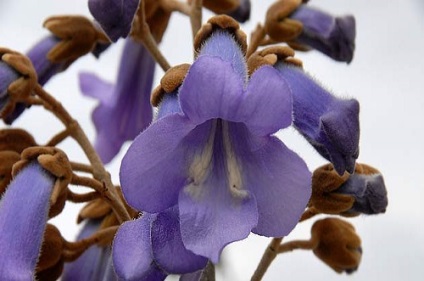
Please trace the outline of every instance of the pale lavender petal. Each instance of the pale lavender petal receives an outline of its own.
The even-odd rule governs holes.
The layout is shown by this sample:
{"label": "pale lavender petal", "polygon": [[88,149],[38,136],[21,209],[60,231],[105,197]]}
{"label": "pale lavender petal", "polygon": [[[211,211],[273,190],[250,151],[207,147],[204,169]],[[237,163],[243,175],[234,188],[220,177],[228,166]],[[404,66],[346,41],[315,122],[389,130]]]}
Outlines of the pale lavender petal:
{"label": "pale lavender petal", "polygon": [[242,121],[236,113],[243,98],[243,81],[229,63],[217,57],[203,56],[197,59],[190,69],[181,87],[179,92],[181,108],[185,115],[195,124],[200,124],[210,119],[220,118],[236,122]]}
{"label": "pale lavender petal", "polygon": [[289,85],[292,91],[293,103],[294,126],[314,147],[323,157],[332,162],[336,170],[339,174],[343,174],[345,170],[351,173],[354,172],[355,162],[359,154],[359,104],[356,100],[352,99],[347,100],[336,97],[323,88],[310,77],[300,68],[287,65],[283,63],[278,63],[277,68]]}
{"label": "pale lavender petal", "polygon": [[352,61],[355,47],[355,39],[356,33],[355,20],[353,16],[349,16],[335,17],[327,13],[311,7],[307,5],[301,5],[294,13],[290,15],[291,18],[302,22],[303,26],[303,30],[301,35],[296,40],[300,43],[307,45],[317,50],[338,61],[344,61],[348,63]]}
{"label": "pale lavender petal", "polygon": [[136,209],[153,213],[161,212],[177,203],[179,190],[186,185],[188,174],[188,167],[192,155],[196,149],[203,147],[207,140],[211,124],[205,124],[195,129],[193,125],[185,118],[176,113],[159,119],[135,139],[123,159],[120,170],[120,178],[123,193],[128,203]]}
{"label": "pale lavender petal", "polygon": [[354,173],[356,174],[351,175],[347,181],[337,190],[337,193],[351,195],[356,199],[352,207],[348,212],[349,213],[378,214],[385,212],[387,207],[388,203],[387,191],[385,185],[384,180],[381,174],[376,174],[370,175],[360,174]]}
{"label": "pale lavender petal", "polygon": [[93,113],[93,119],[97,133],[95,147],[104,163],[110,162],[120,150],[125,141],[132,140],[151,123],[153,116],[152,107],[150,104],[150,96],[153,80],[155,62],[147,50],[140,44],[128,38],[124,48],[116,84],[113,88],[111,84],[109,84],[92,75],[82,74],[80,82],[81,89],[85,95],[98,98],[100,103]]}
{"label": "pale lavender petal", "polygon": [[133,221],[126,222],[120,226],[114,239],[112,255],[115,271],[119,278],[128,281],[140,281],[163,280],[166,278],[166,274],[161,270],[157,266],[153,261],[151,245],[151,236],[150,232],[151,224],[156,215],[146,214],[143,217]]}
{"label": "pale lavender petal", "polygon": [[49,174],[37,163],[30,163],[20,171],[7,188],[0,202],[0,228],[2,231],[0,237],[0,275],[3,280],[33,280],[35,273],[35,269],[42,243],[50,206],[49,202],[55,179]]}
{"label": "pale lavender petal", "polygon": [[192,252],[186,249],[182,241],[180,230],[180,225],[177,206],[158,214],[152,223],[151,230],[151,240],[154,259],[158,266],[166,272],[174,274],[181,274],[195,271],[205,267],[207,262],[207,258],[196,255]]}
{"label": "pale lavender petal", "polygon": [[251,135],[246,128],[239,124],[232,124],[230,130],[232,137],[232,142],[236,153],[242,166],[243,176],[245,187],[252,193],[256,200],[259,214],[258,223],[252,232],[262,235],[272,237],[281,237],[287,235],[295,226],[298,222],[309,200],[311,192],[311,175],[305,163],[297,154],[290,150],[277,138],[268,136],[264,137],[259,137]]}
{"label": "pale lavender petal", "polygon": [[251,8],[251,4],[250,0],[241,0],[240,3],[239,7],[235,10],[227,14],[232,17],[238,21],[242,23],[243,23],[249,20],[250,18]]}
{"label": "pale lavender petal", "polygon": [[[247,69],[245,56],[241,50],[239,43],[235,42],[234,36],[227,31],[217,29],[204,43],[200,51],[199,58],[202,56],[209,56],[218,57],[225,61],[230,63],[235,72],[243,82],[247,82]],[[209,67],[213,70],[219,69],[211,66]]]}
{"label": "pale lavender petal", "polygon": [[182,239],[186,248],[199,255],[207,257],[216,264],[224,247],[229,243],[246,238],[250,232],[258,223],[258,212],[255,199],[247,190],[238,190],[239,187],[233,187],[229,180],[228,173],[224,142],[225,133],[220,122],[218,121],[214,143],[212,161],[210,169],[207,173],[206,178],[199,182],[189,182],[185,188],[180,192],[179,199],[179,207]]}
{"label": "pale lavender petal", "polygon": [[[87,250],[76,260],[70,263],[66,263],[61,279],[64,281],[70,281],[77,280],[81,281],[100,280],[104,279],[106,271],[109,270],[109,260],[111,256],[111,251],[110,247],[106,247],[92,246]],[[93,234],[98,230],[102,220],[89,220],[84,226],[77,238],[79,240],[87,238]],[[105,280],[114,280],[112,275]]]}
{"label": "pale lavender petal", "polygon": [[244,99],[236,114],[244,117],[242,119],[252,133],[259,135],[267,135],[275,133],[280,129],[289,126],[292,121],[292,101],[291,92],[289,86],[276,70],[269,66],[264,66],[254,72],[250,80],[247,88],[247,92],[244,96]]}
{"label": "pale lavender petal", "polygon": [[117,41],[121,37],[126,37],[130,31],[132,22],[135,14],[137,10],[140,0],[89,0],[88,5],[90,12],[100,25],[112,41]]}

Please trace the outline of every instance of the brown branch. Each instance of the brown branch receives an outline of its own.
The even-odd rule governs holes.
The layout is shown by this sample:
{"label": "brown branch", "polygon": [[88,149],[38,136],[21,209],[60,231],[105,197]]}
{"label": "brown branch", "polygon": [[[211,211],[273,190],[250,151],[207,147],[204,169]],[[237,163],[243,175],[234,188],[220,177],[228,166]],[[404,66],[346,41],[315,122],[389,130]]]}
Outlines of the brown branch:
{"label": "brown branch", "polygon": [[203,0],[193,0],[191,4],[190,19],[192,30],[192,34],[193,38],[194,38],[201,27],[202,23],[202,10]]}
{"label": "brown branch", "polygon": [[66,129],[57,134],[51,138],[45,146],[55,146],[62,142],[64,140],[68,137],[70,136],[70,132]]}
{"label": "brown branch", "polygon": [[70,163],[73,171],[76,171],[88,173],[92,174],[93,172],[93,168],[92,166],[81,163],[73,162],[71,161]]}
{"label": "brown branch", "polygon": [[78,194],[68,190],[67,196],[67,200],[68,200],[74,203],[82,203],[91,201],[97,199],[101,197],[100,193],[96,192],[91,192],[83,194]]}
{"label": "brown branch", "polygon": [[260,262],[257,267],[251,279],[251,281],[259,281],[261,280],[274,259],[275,259],[278,253],[279,252],[277,252],[283,238],[273,238],[271,242],[266,249],[262,257]]}

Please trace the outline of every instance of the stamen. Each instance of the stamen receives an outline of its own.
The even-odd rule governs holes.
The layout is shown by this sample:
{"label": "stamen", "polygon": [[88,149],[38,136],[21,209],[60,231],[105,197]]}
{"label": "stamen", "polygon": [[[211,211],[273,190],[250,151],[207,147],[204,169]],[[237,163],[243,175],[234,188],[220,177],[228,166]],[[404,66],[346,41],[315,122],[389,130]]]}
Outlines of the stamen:
{"label": "stamen", "polygon": [[200,196],[200,190],[199,186],[204,182],[208,175],[211,169],[213,153],[213,147],[216,133],[217,123],[218,120],[212,120],[212,127],[206,144],[201,153],[196,153],[193,161],[189,169],[189,174],[192,181],[190,184],[185,187],[185,191],[187,191],[191,196],[196,198]]}
{"label": "stamen", "polygon": [[246,190],[242,190],[242,186],[241,167],[238,163],[236,156],[232,147],[230,139],[229,134],[228,122],[222,120],[223,134],[223,140],[224,148],[226,155],[226,159],[228,179],[228,183],[230,191],[232,195],[238,198],[246,198],[247,194]]}

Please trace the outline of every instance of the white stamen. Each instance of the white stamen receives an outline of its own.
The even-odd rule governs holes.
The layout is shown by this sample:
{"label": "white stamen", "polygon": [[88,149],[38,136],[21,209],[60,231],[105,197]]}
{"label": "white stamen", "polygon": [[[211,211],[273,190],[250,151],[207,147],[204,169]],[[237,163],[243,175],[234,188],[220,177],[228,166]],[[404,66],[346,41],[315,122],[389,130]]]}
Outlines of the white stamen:
{"label": "white stamen", "polygon": [[228,122],[222,120],[223,132],[223,141],[226,158],[228,181],[229,189],[233,196],[240,198],[245,198],[247,195],[247,191],[242,189],[241,167],[238,163],[236,156],[231,144],[229,133]]}

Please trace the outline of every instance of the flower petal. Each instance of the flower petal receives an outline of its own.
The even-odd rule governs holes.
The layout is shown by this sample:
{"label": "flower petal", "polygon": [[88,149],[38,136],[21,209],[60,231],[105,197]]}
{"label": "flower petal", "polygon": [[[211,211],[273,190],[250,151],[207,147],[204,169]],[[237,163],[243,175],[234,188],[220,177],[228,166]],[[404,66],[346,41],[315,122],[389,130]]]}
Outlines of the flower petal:
{"label": "flower petal", "polygon": [[35,273],[35,269],[41,246],[48,216],[50,206],[49,202],[54,182],[54,178],[50,175],[37,163],[30,163],[19,172],[6,190],[0,202],[0,228],[2,232],[0,236],[0,275],[3,280],[33,280]]}
{"label": "flower petal", "polygon": [[180,274],[192,272],[204,268],[207,262],[207,258],[196,255],[192,252],[186,249],[182,241],[180,230],[180,226],[178,212],[178,207],[168,209],[167,211],[158,214],[156,218],[152,223],[151,237],[153,254],[155,260],[159,266],[167,272],[174,274]]}
{"label": "flower petal", "polygon": [[[161,212],[177,203],[179,190],[184,186],[187,180],[187,175],[189,152],[193,148],[206,142],[206,140],[192,140],[196,142],[185,141],[184,138],[195,128],[185,118],[178,114],[172,114],[158,120],[154,123],[135,139],[121,162],[120,177],[123,193],[129,204],[136,209],[153,213]],[[192,131],[193,137],[203,138],[207,137],[207,128]]]}
{"label": "flower petal", "polygon": [[201,124],[207,120],[220,118],[236,122],[240,121],[239,117],[236,113],[239,106],[243,98],[243,81],[234,70],[230,63],[223,60],[217,57],[201,56],[196,61],[191,67],[180,89],[179,95],[182,110],[189,119],[195,124]]}
{"label": "flower petal", "polygon": [[272,237],[281,237],[287,235],[295,226],[298,222],[308,202],[311,192],[311,175],[304,161],[296,154],[285,146],[280,140],[275,137],[256,137],[252,135],[244,128],[238,124],[234,124],[229,128],[232,135],[232,142],[236,153],[240,158],[240,163],[242,163],[243,179],[246,184],[246,188],[252,193],[256,200],[259,214],[258,223],[252,232],[262,235]]}
{"label": "flower petal", "polygon": [[226,153],[228,152],[221,128],[217,126],[213,150],[213,155],[208,172],[202,180],[194,181],[186,186],[179,194],[179,207],[182,239],[186,248],[197,254],[210,258],[212,262],[217,263],[222,250],[229,243],[243,239],[247,237],[253,227],[255,227],[258,221],[258,215],[255,198],[246,190],[239,186],[235,188],[230,181],[229,173],[232,173],[236,171],[229,171]]}
{"label": "flower petal", "polygon": [[130,281],[131,280],[137,281],[164,280],[166,276],[166,274],[158,268],[154,262],[152,257],[150,227],[151,229],[151,223],[155,216],[156,215],[146,214],[144,216],[136,220],[127,222],[121,225],[114,239],[112,255],[115,271],[119,278]]}
{"label": "flower petal", "polygon": [[113,95],[114,85],[111,83],[107,82],[100,78],[94,73],[83,72],[79,74],[79,85],[83,95],[94,98],[98,99],[102,103],[111,105]]}
{"label": "flower petal", "polygon": [[276,132],[280,129],[289,126],[292,121],[292,101],[290,89],[285,81],[278,72],[273,68],[265,65],[253,73],[247,88],[247,92],[237,114],[243,117],[244,122],[253,133],[261,136],[272,134]]}

